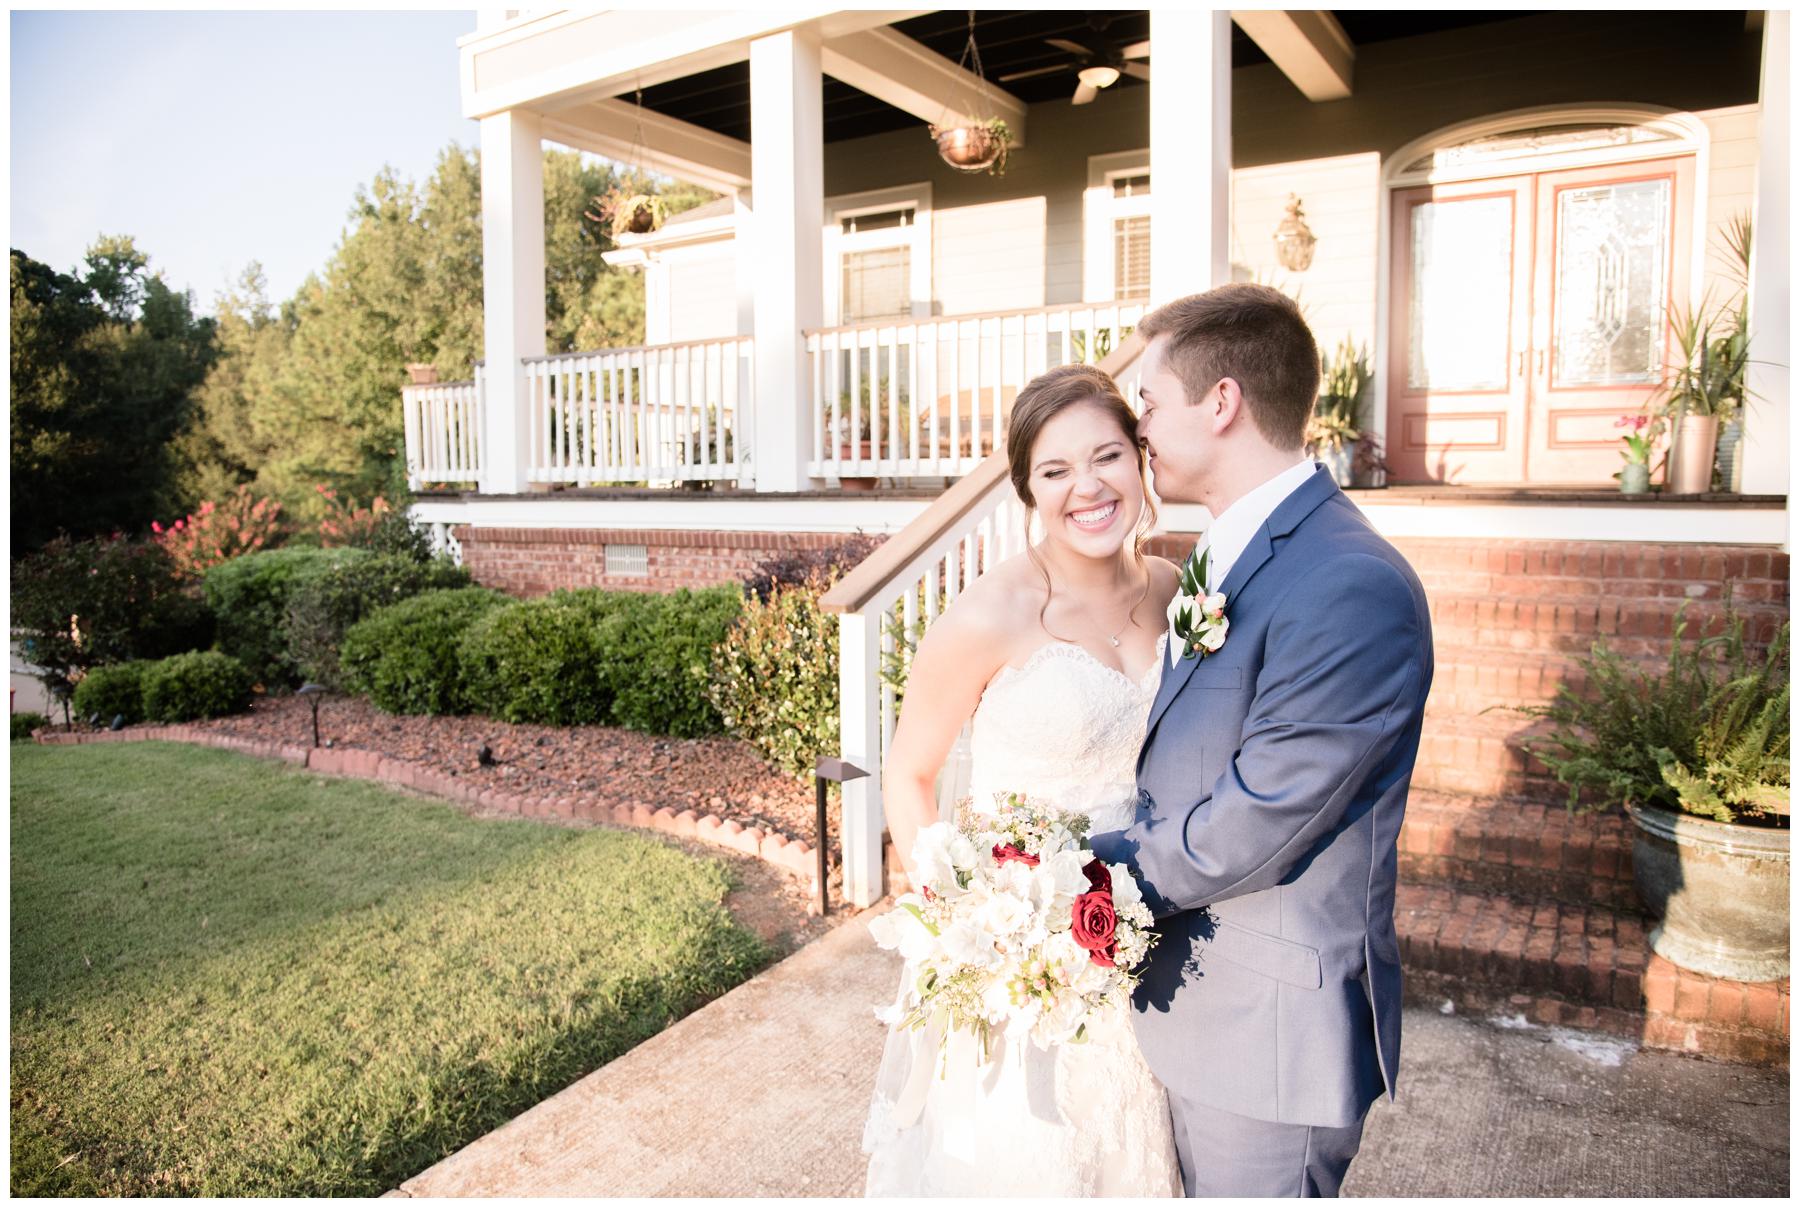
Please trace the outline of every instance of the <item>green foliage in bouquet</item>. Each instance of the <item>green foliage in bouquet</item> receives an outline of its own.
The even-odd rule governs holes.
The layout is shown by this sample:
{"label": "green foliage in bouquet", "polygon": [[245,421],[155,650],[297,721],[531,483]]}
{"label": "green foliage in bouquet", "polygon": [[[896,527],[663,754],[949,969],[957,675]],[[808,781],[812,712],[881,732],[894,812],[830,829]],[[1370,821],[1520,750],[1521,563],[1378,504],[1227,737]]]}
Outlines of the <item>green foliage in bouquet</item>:
{"label": "green foliage in bouquet", "polygon": [[511,603],[504,594],[484,588],[470,587],[426,592],[380,610],[349,628],[341,645],[340,666],[343,682],[350,691],[368,695],[377,708],[395,714],[451,714],[467,712],[470,705],[465,693],[459,655],[461,640],[467,630],[485,614]]}
{"label": "green foliage in bouquet", "polygon": [[143,702],[145,715],[152,721],[179,722],[227,715],[241,711],[249,705],[252,683],[251,675],[239,660],[214,650],[173,656],[147,666],[143,676]]}
{"label": "green foliage in bouquet", "polygon": [[1580,662],[1588,687],[1582,695],[1562,685],[1551,704],[1517,709],[1554,723],[1546,739],[1525,745],[1570,790],[1569,808],[1599,809],[1630,804],[1649,805],[1729,822],[1785,811],[1788,794],[1788,749],[1787,624],[1766,652],[1753,654],[1743,642],[1744,621],[1727,603],[1726,624],[1721,635],[1685,643],[1686,603],[1676,613],[1666,668],[1659,672],[1631,663],[1599,641]]}

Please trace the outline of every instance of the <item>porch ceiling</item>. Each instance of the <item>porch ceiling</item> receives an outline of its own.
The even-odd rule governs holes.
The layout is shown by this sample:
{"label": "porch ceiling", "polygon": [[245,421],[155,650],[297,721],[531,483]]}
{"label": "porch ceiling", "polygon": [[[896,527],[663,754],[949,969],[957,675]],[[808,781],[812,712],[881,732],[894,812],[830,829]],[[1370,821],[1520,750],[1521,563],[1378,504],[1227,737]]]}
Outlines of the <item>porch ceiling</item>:
{"label": "porch ceiling", "polygon": [[[976,10],[976,34],[984,73],[989,80],[1069,61],[1069,53],[1047,44],[1047,38],[1066,39],[1102,52],[1107,45],[1123,46],[1150,37],[1149,11]],[[749,63],[738,62],[644,88],[643,103],[649,109],[735,139],[749,141]],[[1359,45],[1536,15],[1528,10],[1415,11],[1331,10],[1353,44]],[[824,141],[831,142],[919,126],[920,119],[828,75],[823,84]],[[897,22],[890,27],[955,63],[961,56],[968,33],[967,10],[944,10]],[[997,85],[1026,104],[1069,98],[1076,84],[1073,69],[1004,82]],[[1246,67],[1270,62],[1247,34],[1233,26],[1232,67]],[[1123,75],[1111,89],[1140,87],[1140,81]]]}

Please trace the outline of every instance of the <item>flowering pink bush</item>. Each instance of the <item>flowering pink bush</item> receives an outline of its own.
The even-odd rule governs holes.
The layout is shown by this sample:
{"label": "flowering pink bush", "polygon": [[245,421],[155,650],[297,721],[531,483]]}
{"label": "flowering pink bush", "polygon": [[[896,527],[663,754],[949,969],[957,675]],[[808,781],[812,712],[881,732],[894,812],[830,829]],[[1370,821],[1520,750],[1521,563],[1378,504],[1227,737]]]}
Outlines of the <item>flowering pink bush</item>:
{"label": "flowering pink bush", "polygon": [[346,546],[367,546],[382,521],[382,517],[393,510],[391,505],[378,494],[367,509],[358,507],[352,502],[340,501],[335,491],[322,484],[317,484],[314,489],[325,501],[330,510],[319,524],[320,544],[325,547]]}
{"label": "flowering pink bush", "polygon": [[198,578],[210,567],[240,555],[275,545],[279,539],[281,504],[272,498],[255,496],[247,483],[221,503],[206,501],[193,513],[167,527],[153,521],[151,526],[155,541],[170,553],[178,572],[185,577]]}

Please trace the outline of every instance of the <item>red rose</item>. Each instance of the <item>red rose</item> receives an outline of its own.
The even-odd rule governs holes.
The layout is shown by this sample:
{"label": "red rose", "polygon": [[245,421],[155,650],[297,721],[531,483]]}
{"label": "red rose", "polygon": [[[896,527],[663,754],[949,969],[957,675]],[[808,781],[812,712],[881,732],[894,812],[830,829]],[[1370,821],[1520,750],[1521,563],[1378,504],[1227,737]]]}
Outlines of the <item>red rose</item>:
{"label": "red rose", "polygon": [[1083,871],[1087,877],[1092,891],[1110,893],[1112,888],[1110,874],[1104,862],[1096,857],[1083,867]]}
{"label": "red rose", "polygon": [[992,854],[997,864],[1003,864],[1010,860],[1015,860],[1023,863],[1030,867],[1036,867],[1040,862],[1039,857],[1031,855],[1019,848],[1010,844],[1008,845],[995,845],[992,850]]}
{"label": "red rose", "polygon": [[1110,891],[1096,891],[1076,896],[1072,912],[1072,936],[1077,944],[1090,952],[1090,957],[1095,964],[1110,967],[1114,966],[1116,919],[1114,905]]}

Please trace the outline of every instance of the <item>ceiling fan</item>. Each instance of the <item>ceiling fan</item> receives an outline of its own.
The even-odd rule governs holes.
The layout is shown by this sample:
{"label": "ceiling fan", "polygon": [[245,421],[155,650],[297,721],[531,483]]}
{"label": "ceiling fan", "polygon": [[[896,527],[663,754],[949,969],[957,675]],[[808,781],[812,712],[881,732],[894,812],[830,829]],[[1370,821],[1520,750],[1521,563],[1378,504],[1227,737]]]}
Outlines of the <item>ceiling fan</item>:
{"label": "ceiling fan", "polygon": [[[1048,44],[1075,57],[1061,63],[1000,76],[999,83],[1070,70],[1076,71],[1078,83],[1071,98],[1071,104],[1080,105],[1092,102],[1100,90],[1114,84],[1122,74],[1146,81],[1150,80],[1150,70],[1147,64],[1132,61],[1149,58],[1150,42],[1144,40],[1122,46],[1105,42],[1097,38],[1091,39],[1102,47],[1098,50],[1067,39],[1056,38],[1044,39]],[[1097,34],[1103,30],[1105,23],[1104,19],[1094,26]]]}

